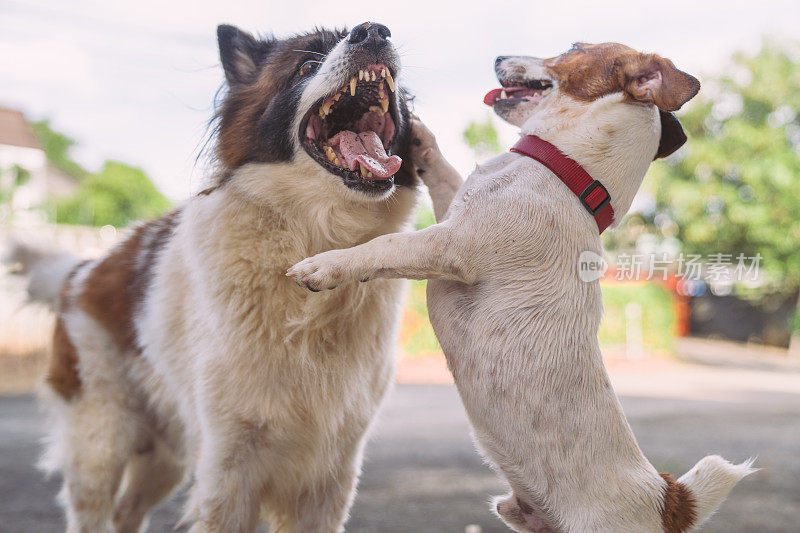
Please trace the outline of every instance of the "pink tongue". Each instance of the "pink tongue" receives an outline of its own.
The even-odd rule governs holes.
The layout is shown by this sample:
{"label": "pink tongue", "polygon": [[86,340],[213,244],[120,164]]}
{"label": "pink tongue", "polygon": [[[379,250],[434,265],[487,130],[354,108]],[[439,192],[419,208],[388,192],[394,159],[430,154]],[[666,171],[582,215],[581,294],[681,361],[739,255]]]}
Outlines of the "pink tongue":
{"label": "pink tongue", "polygon": [[343,158],[346,165],[351,171],[355,171],[359,163],[372,172],[375,178],[387,179],[392,177],[399,169],[402,163],[401,158],[395,155],[388,156],[377,133],[373,131],[367,131],[357,134],[351,131],[342,131],[328,141],[329,145]]}

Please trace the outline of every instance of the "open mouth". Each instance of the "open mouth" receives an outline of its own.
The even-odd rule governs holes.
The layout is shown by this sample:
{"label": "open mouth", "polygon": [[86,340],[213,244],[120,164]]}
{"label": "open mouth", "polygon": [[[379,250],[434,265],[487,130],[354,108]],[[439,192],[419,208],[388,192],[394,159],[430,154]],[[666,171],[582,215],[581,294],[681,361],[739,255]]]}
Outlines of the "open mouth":
{"label": "open mouth", "polygon": [[514,80],[501,80],[500,81],[502,87],[489,91],[484,98],[484,103],[490,107],[502,101],[512,104],[524,102],[532,102],[537,103],[549,94],[553,87],[553,82],[548,79],[537,79],[524,81]]}
{"label": "open mouth", "polygon": [[350,78],[349,83],[314,106],[302,122],[301,133],[304,148],[310,156],[326,169],[342,178],[346,186],[368,192],[382,192],[393,188],[395,174],[400,168],[402,161],[400,157],[391,154],[390,146],[395,134],[396,107],[390,95],[396,90],[390,69],[382,64],[372,64]]}

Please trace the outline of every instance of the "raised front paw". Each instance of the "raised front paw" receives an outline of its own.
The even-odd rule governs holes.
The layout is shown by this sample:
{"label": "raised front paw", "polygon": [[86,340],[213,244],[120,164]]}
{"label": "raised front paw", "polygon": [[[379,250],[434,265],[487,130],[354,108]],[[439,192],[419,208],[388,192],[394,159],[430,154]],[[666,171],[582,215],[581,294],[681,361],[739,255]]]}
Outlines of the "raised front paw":
{"label": "raised front paw", "polygon": [[332,289],[342,284],[353,280],[352,273],[344,259],[344,250],[334,250],[315,255],[299,262],[287,270],[286,275],[294,280],[297,284],[315,292],[327,289]]}
{"label": "raised front paw", "polygon": [[441,155],[434,135],[416,115],[413,115],[410,122],[411,128],[411,138],[409,152],[412,164],[417,175],[424,180],[430,169]]}

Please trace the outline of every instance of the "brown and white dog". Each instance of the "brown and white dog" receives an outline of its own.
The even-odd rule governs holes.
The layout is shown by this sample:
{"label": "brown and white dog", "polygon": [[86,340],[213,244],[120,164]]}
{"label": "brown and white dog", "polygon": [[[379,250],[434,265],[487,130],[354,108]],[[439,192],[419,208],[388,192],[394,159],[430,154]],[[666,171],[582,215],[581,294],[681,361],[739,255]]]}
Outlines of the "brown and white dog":
{"label": "brown and white dog", "polygon": [[387,27],[364,22],[350,32],[319,30],[285,39],[257,39],[231,26],[218,27],[219,49],[229,88],[218,116],[217,153],[220,168],[211,187],[163,218],[142,224],[103,258],[84,262],[66,256],[20,254],[36,274],[31,292],[46,300],[60,290],[52,358],[45,385],[45,404],[52,416],[44,467],[64,474],[62,500],[70,532],[141,531],[152,508],[190,474],[194,480],[184,520],[192,525],[191,531],[236,532],[255,530],[263,507],[272,531],[329,532],[342,530],[355,491],[366,434],[393,377],[396,330],[404,282],[392,279],[321,294],[310,294],[285,278],[286,267],[311,254],[366,242],[379,235],[401,230],[411,217],[417,179],[399,165],[407,147],[409,115],[403,91],[395,85],[401,67]]}
{"label": "brown and white dog", "polygon": [[[510,528],[522,532],[617,533],[680,533],[694,529],[715,511],[734,485],[752,471],[749,461],[736,466],[715,455],[705,458],[678,480],[656,471],[639,448],[607,377],[596,336],[603,308],[599,283],[580,280],[578,265],[582,252],[603,253],[597,222],[572,191],[545,165],[520,153],[505,153],[478,167],[465,184],[438,151],[434,138],[420,123],[414,123],[412,160],[431,192],[438,223],[422,231],[384,236],[351,249],[330,251],[302,261],[287,272],[300,283],[316,290],[340,286],[348,290],[354,281],[388,277],[427,278],[430,319],[443,348],[479,445],[495,468],[510,484],[512,493],[495,501],[495,510]],[[499,116],[558,148],[608,189],[617,221],[624,216],[652,160],[674,152],[687,138],[672,113],[696,94],[700,83],[658,55],[640,53],[621,44],[579,45],[555,58],[499,57],[495,66],[502,87],[486,96]]]}

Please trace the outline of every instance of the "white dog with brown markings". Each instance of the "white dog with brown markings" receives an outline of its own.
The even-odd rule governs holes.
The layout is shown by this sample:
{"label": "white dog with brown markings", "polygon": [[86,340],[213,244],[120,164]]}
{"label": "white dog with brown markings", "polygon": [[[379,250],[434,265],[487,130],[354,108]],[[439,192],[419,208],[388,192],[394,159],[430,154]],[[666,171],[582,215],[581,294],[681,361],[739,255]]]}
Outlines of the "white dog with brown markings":
{"label": "white dog with brown markings", "polygon": [[709,517],[741,478],[753,471],[750,462],[734,465],[717,456],[706,457],[677,481],[656,471],[639,449],[605,371],[596,335],[603,310],[598,281],[584,282],[577,273],[581,252],[602,253],[600,232],[627,212],[651,161],[674,152],[687,138],[673,114],[699,91],[699,82],[663,58],[614,43],[580,44],[552,59],[500,57],[495,67],[503,88],[490,92],[485,99],[502,118],[522,128],[522,139],[511,151],[479,166],[465,183],[442,157],[432,135],[418,122],[414,126],[416,148],[411,151],[418,173],[430,188],[438,223],[419,232],[384,235],[354,248],[323,253],[300,262],[287,273],[309,289],[328,289],[354,281],[388,277],[427,279],[430,317],[474,429],[475,437],[490,461],[511,486],[512,494],[495,500],[495,510],[510,528],[522,532],[678,533],[693,530]]}

